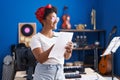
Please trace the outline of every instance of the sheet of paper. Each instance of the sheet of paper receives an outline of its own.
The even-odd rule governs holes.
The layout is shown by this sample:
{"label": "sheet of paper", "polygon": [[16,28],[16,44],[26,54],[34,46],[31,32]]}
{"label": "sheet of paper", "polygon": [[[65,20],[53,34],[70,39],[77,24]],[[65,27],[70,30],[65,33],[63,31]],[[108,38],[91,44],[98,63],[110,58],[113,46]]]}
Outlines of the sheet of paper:
{"label": "sheet of paper", "polygon": [[104,56],[112,53],[111,52],[111,51],[114,52],[117,50],[120,45],[120,37],[114,37],[111,41],[104,53],[104,54],[100,56]]}
{"label": "sheet of paper", "polygon": [[65,47],[67,43],[67,42],[71,41],[73,36],[73,32],[60,32],[60,34],[56,42],[49,55],[48,58],[52,58],[50,57],[56,58],[56,59],[61,61],[61,58],[63,58],[65,51]]}
{"label": "sheet of paper", "polygon": [[120,45],[120,37],[119,39],[112,50],[113,53],[115,53],[119,47]]}

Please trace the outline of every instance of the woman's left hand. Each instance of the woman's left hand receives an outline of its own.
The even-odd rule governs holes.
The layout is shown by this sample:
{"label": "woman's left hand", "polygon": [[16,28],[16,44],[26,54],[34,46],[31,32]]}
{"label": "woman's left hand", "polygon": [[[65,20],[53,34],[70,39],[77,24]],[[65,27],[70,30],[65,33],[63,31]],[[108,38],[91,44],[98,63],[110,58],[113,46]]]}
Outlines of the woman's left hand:
{"label": "woman's left hand", "polygon": [[68,42],[66,45],[65,50],[66,48],[66,53],[72,53],[73,45],[73,43],[72,42]]}
{"label": "woman's left hand", "polygon": [[66,50],[64,56],[67,61],[71,56],[73,48],[73,43],[72,42],[68,42],[65,48]]}

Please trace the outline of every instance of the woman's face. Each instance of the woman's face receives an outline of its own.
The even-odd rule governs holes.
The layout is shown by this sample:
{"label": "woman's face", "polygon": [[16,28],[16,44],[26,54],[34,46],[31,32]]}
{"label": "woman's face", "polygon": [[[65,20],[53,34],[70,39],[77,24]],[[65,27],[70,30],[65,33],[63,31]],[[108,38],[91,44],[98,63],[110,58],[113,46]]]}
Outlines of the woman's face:
{"label": "woman's face", "polygon": [[46,27],[50,29],[55,29],[57,21],[57,16],[55,12],[51,13],[46,17],[46,18],[43,23],[44,25],[44,27]]}

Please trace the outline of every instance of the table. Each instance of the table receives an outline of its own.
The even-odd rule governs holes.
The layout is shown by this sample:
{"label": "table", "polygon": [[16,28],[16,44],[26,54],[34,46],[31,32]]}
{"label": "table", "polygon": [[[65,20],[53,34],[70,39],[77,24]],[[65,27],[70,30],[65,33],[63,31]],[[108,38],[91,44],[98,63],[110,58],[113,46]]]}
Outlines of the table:
{"label": "table", "polygon": [[85,73],[87,74],[81,74],[81,78],[68,79],[65,80],[108,80],[103,77],[103,76],[96,72],[91,68],[85,68]]}

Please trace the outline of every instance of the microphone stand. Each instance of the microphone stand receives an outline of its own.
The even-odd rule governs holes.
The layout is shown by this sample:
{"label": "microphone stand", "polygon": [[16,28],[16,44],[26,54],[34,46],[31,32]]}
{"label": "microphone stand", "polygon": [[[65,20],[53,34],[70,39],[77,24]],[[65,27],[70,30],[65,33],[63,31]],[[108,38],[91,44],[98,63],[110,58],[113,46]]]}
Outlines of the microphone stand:
{"label": "microphone stand", "polygon": [[112,80],[114,80],[114,54],[111,50],[112,61],[111,59],[112,66],[112,70],[111,74],[112,76]]}

